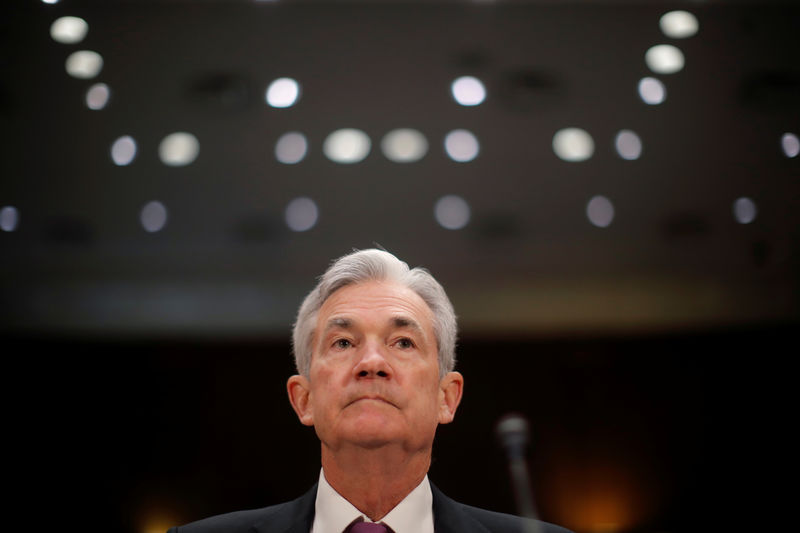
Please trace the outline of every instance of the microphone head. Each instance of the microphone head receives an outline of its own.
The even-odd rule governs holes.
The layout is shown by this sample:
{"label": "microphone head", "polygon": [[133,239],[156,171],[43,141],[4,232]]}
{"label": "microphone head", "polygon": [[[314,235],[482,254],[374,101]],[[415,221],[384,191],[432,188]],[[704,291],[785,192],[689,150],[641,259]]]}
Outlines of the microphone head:
{"label": "microphone head", "polygon": [[524,451],[528,443],[529,435],[529,423],[522,415],[515,413],[510,413],[501,417],[496,426],[496,433],[499,441],[506,451],[512,457],[520,457],[524,455]]}

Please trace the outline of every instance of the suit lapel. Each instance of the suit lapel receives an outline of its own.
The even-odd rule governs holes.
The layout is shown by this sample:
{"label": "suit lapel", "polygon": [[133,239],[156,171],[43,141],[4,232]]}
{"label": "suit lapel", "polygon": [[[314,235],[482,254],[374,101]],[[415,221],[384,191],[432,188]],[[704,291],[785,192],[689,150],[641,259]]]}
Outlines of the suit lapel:
{"label": "suit lapel", "polygon": [[313,522],[317,488],[316,483],[307,493],[297,499],[277,507],[275,511],[262,518],[259,522],[253,525],[252,531],[259,533],[310,533]]}
{"label": "suit lapel", "polygon": [[434,529],[436,533],[490,533],[484,526],[464,512],[458,503],[443,494],[432,482],[431,487],[433,499]]}

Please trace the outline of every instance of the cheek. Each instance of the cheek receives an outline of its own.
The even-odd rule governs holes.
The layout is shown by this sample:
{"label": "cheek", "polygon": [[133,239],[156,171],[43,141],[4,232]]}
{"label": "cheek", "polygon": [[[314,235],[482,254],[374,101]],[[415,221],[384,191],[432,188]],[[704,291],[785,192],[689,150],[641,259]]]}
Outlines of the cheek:
{"label": "cheek", "polygon": [[433,420],[434,425],[438,423],[438,416],[442,393],[439,386],[438,381],[431,383],[426,379],[427,385],[418,389],[414,395],[419,404],[419,409],[425,413],[426,424],[428,419]]}
{"label": "cheek", "polygon": [[331,407],[337,388],[335,374],[329,369],[319,364],[310,375],[310,380],[312,384],[311,393],[311,399],[316,409],[324,410]]}

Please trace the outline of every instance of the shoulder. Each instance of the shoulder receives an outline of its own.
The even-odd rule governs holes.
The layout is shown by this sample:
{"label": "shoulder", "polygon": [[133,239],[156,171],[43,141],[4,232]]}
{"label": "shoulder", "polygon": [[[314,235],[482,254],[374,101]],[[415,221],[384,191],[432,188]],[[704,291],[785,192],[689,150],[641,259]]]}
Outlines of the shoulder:
{"label": "shoulder", "polygon": [[309,531],[313,520],[314,503],[316,495],[316,484],[312,489],[302,496],[289,502],[258,509],[239,511],[213,516],[181,526],[171,528],[167,533],[250,533],[254,531],[285,531],[295,527]]}
{"label": "shoulder", "polygon": [[464,512],[479,522],[490,531],[500,533],[508,531],[516,533],[526,531],[525,526],[525,522],[533,522],[534,526],[530,531],[536,531],[540,533],[572,533],[568,530],[560,526],[540,521],[532,521],[516,516],[504,513],[496,512],[467,505],[456,502]]}
{"label": "shoulder", "polygon": [[436,523],[436,531],[446,531],[461,532],[465,531],[485,533],[518,533],[532,531],[539,533],[571,533],[570,531],[559,526],[536,520],[531,520],[508,514],[491,511],[457,502],[446,496],[431,483],[434,501],[434,519]]}

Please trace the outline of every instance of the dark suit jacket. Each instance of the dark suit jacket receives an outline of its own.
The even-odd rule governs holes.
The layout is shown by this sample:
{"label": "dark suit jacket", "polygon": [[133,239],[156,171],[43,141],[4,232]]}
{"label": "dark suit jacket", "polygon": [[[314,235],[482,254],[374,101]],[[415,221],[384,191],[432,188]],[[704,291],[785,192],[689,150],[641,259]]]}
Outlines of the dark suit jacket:
{"label": "dark suit jacket", "polygon": [[[301,497],[290,502],[260,509],[235,512],[207,518],[184,526],[171,528],[167,533],[309,533],[313,522],[317,485]],[[489,511],[459,503],[449,498],[431,484],[433,499],[434,528],[436,533],[525,533],[523,519],[511,515]],[[537,522],[540,533],[571,533],[565,528],[542,522]]]}

